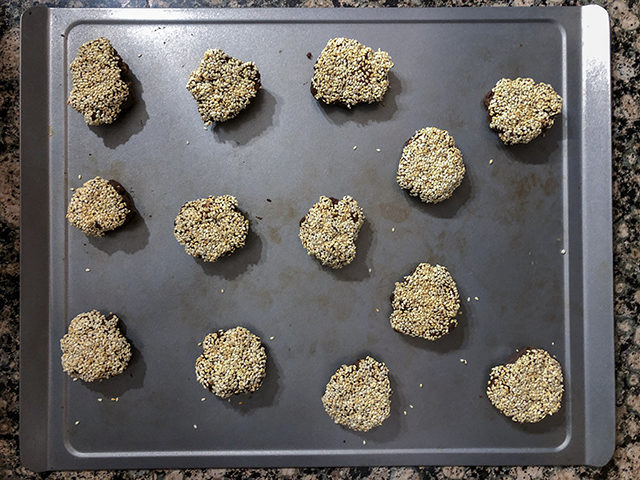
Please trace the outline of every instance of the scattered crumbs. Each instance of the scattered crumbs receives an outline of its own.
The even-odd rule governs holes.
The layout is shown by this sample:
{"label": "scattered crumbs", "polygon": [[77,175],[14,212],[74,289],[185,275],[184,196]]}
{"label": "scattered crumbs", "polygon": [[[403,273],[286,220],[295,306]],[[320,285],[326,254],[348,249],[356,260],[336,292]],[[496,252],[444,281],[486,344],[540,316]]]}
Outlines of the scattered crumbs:
{"label": "scattered crumbs", "polygon": [[567,254],[566,253],[566,250],[564,249],[562,249],[560,253],[563,255]]}
{"label": "scattered crumbs", "polygon": [[203,397],[199,400],[202,402],[204,402],[206,400],[205,397]]}
{"label": "scattered crumbs", "polygon": [[270,340],[274,340],[275,338],[276,337],[272,336],[271,335]]}
{"label": "scattered crumbs", "polygon": [[224,293],[224,289],[221,289],[221,293],[223,294]]}
{"label": "scattered crumbs", "polygon": [[491,160],[490,158],[489,163],[491,166],[494,162],[494,160],[492,159]]}
{"label": "scattered crumbs", "polygon": [[411,409],[415,408],[414,407],[414,406],[410,404],[409,407]]}
{"label": "scattered crumbs", "polygon": [[380,148],[376,148],[376,152],[380,152],[382,150]]}
{"label": "scattered crumbs", "polygon": [[90,272],[91,271],[90,268],[85,268],[85,272]]}
{"label": "scattered crumbs", "polygon": [[464,365],[468,364],[467,360],[463,358],[461,358],[459,359],[461,363],[466,364]]}
{"label": "scattered crumbs", "polygon": [[79,425],[80,422],[77,420],[76,422],[75,420],[75,425]]}
{"label": "scattered crumbs", "polygon": [[353,150],[356,150],[357,149],[357,145],[354,145],[353,148]]}
{"label": "scattered crumbs", "polygon": [[395,227],[392,227],[391,231],[394,232],[395,232]]}
{"label": "scattered crumbs", "polygon": [[82,179],[82,175],[80,173],[78,176],[79,181],[80,180]]}
{"label": "scattered crumbs", "polygon": [[379,312],[380,311],[379,308],[374,309],[377,311],[375,312]]}
{"label": "scattered crumbs", "polygon": [[196,429],[198,428],[196,424],[193,424],[193,428]]}
{"label": "scattered crumbs", "polygon": [[117,402],[119,401],[119,397],[111,397],[111,401]]}
{"label": "scattered crumbs", "polygon": [[405,411],[407,410],[403,411],[403,414],[406,416],[407,415],[407,411]]}
{"label": "scattered crumbs", "polygon": [[138,53],[138,58],[141,58],[142,56],[141,52],[139,55]]}
{"label": "scattered crumbs", "polygon": [[256,219],[261,220],[263,219],[263,217],[257,216],[256,215]]}
{"label": "scattered crumbs", "polygon": [[310,59],[312,58],[312,56],[311,52],[307,52],[306,55],[307,58]]}
{"label": "scattered crumbs", "polygon": [[423,388],[423,384],[421,382],[419,385],[419,388]]}
{"label": "scattered crumbs", "polygon": [[104,400],[102,398],[98,398],[97,400],[98,402],[102,402]]}
{"label": "scattered crumbs", "polygon": [[476,296],[475,295],[474,300],[479,301],[479,298]]}
{"label": "scattered crumbs", "polygon": [[190,143],[190,141],[188,140],[186,140],[186,145],[189,145]]}
{"label": "scattered crumbs", "polygon": [[269,198],[267,198],[266,201],[270,203],[273,201]]}

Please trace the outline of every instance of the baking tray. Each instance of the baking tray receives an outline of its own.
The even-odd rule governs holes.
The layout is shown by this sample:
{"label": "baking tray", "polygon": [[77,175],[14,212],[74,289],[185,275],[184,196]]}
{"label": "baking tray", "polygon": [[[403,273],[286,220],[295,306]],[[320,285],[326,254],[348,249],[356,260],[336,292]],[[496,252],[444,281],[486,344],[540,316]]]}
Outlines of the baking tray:
{"label": "baking tray", "polygon": [[[102,10],[32,9],[22,17],[22,101],[21,452],[24,465],[35,470],[91,468],[444,464],[605,464],[614,448],[609,39],[607,13],[598,7],[581,8],[366,10]],[[535,425],[517,425],[499,414],[484,396],[489,369],[526,345],[546,348],[562,362],[566,378],[564,405],[558,414]],[[330,36],[349,36],[392,54],[391,87],[382,104],[347,110],[319,105],[308,92],[314,61]],[[82,42],[106,35],[134,73],[136,105],[111,127],[90,128],[65,103],[70,87],[68,66]],[[393,285],[423,260],[448,266],[463,297],[459,329],[435,343],[411,338],[392,331],[388,322]],[[207,332],[240,324],[261,335],[269,351],[268,374],[262,389],[249,397],[223,401],[204,391],[194,378],[194,361]],[[73,315],[95,308],[120,315],[135,351],[131,366],[123,375],[95,385],[72,381],[61,371],[59,341]],[[488,127],[481,99],[500,77],[530,76],[553,85],[564,97],[564,113],[544,137],[524,146],[504,147]],[[251,107],[232,122],[205,130],[184,83],[208,47],[257,62],[265,88]],[[394,393],[391,418],[370,433],[354,433],[332,423],[319,400],[335,368],[369,354],[389,365]],[[424,206],[396,186],[395,173],[403,142],[417,129],[431,124],[450,131],[463,153],[468,173],[452,199],[435,206]],[[188,257],[172,236],[173,218],[185,201],[223,192],[236,195],[250,218],[252,232],[245,249],[211,266]],[[354,195],[367,215],[354,265],[331,272],[307,255],[298,239],[298,221],[320,195]],[[105,239],[89,239],[66,224],[64,214],[72,189],[95,175],[118,180],[131,192],[142,218]]]}

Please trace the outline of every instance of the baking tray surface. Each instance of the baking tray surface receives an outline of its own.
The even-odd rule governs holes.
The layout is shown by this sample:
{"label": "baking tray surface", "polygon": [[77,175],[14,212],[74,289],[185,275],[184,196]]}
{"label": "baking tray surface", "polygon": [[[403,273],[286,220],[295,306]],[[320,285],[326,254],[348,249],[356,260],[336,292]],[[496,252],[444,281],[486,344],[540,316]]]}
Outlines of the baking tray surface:
{"label": "baking tray surface", "polygon": [[[605,464],[613,452],[614,432],[608,17],[598,6],[582,8],[366,10],[165,10],[31,9],[22,21],[22,105],[21,450],[24,463],[33,470],[150,467],[461,464]],[[562,362],[567,387],[562,410],[539,424],[522,426],[502,417],[484,396],[489,370],[526,345],[546,348]],[[346,36],[389,52],[394,61],[389,90],[382,104],[345,109],[322,106],[308,94],[314,61],[330,37]],[[113,126],[91,128],[65,104],[71,84],[68,67],[81,43],[105,35],[132,70],[136,104]],[[409,338],[389,328],[390,296],[395,283],[424,261],[446,265],[456,281],[463,301],[459,328],[436,343]],[[73,316],[93,308],[118,314],[135,349],[132,364],[122,375],[96,385],[74,382],[61,371],[59,341]],[[250,396],[223,401],[206,392],[195,380],[194,363],[207,332],[242,325],[259,335],[268,349],[268,374],[262,389]],[[564,97],[564,111],[546,135],[525,146],[504,147],[488,127],[482,99],[499,78],[519,76],[549,83]],[[391,416],[381,427],[364,434],[341,429],[325,414],[320,398],[334,370],[367,354],[388,364],[394,391]],[[463,154],[468,174],[451,200],[425,207],[395,185],[395,172],[403,143],[415,130],[430,125],[449,130]],[[264,88],[254,103],[234,121],[205,130],[185,83],[208,47],[257,63]],[[210,266],[188,257],[172,236],[173,220],[184,201],[219,194],[235,194],[252,227],[246,248]],[[367,215],[354,263],[340,271],[326,270],[306,254],[297,236],[299,220],[320,195],[355,197]],[[66,224],[64,215],[72,190],[96,175],[120,181],[133,196],[141,217],[111,236],[90,240]]]}

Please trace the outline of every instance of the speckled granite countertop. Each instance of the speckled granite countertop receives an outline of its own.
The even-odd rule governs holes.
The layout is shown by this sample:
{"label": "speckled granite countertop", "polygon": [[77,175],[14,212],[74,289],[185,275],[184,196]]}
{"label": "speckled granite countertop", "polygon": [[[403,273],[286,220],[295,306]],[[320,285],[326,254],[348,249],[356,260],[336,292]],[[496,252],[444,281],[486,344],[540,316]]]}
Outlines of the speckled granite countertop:
{"label": "speckled granite countertop", "polygon": [[613,131],[613,199],[615,275],[617,446],[613,459],[605,467],[597,469],[582,467],[560,468],[532,467],[502,468],[449,467],[296,469],[234,469],[224,470],[64,472],[37,474],[23,468],[19,461],[18,438],[19,264],[19,50],[19,17],[24,10],[38,4],[59,7],[220,7],[228,6],[317,7],[359,6],[363,7],[505,5],[513,6],[586,4],[590,2],[551,0],[472,1],[468,0],[211,0],[52,0],[44,2],[28,0],[5,0],[0,8],[0,158],[0,365],[0,478],[96,478],[100,479],[159,478],[173,479],[265,478],[313,479],[317,478],[428,479],[496,478],[545,479],[599,478],[640,479],[640,333],[638,315],[640,311],[640,211],[637,204],[640,191],[640,170],[637,164],[640,147],[640,94],[638,90],[640,79],[640,2],[636,0],[602,0],[595,2],[606,8],[611,18],[612,31]]}

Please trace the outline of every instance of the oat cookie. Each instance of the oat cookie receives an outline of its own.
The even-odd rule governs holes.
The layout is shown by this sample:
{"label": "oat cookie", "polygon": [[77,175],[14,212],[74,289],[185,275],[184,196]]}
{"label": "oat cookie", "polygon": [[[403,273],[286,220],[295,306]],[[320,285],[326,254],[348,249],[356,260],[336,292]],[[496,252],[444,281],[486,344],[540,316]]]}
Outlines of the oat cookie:
{"label": "oat cookie", "polygon": [[445,335],[458,325],[456,317],[460,307],[459,296],[455,282],[445,267],[439,265],[433,266],[427,263],[421,263],[411,275],[405,277],[403,282],[396,282],[394,291],[391,298],[393,310],[390,320],[391,326],[397,331],[411,336],[424,338],[430,340],[435,340]]}
{"label": "oat cookie", "polygon": [[322,402],[327,413],[336,423],[357,431],[367,431],[382,424],[390,415],[391,396],[392,392],[389,379],[389,371],[385,364],[377,361],[368,356],[351,365],[342,365],[331,378],[326,387]]}
{"label": "oat cookie", "polygon": [[133,201],[122,185],[114,180],[106,180],[100,177],[96,177],[84,183],[84,184],[76,190],[69,203],[66,216],[69,223],[80,230],[88,236],[101,237],[106,233],[122,226],[134,216],[136,212]]}
{"label": "oat cookie", "polygon": [[216,395],[222,398],[227,398],[232,395],[253,392],[259,389],[266,374],[266,365],[267,357],[265,349],[258,337],[245,328],[239,326],[226,331],[221,330],[207,335],[202,345],[204,352],[195,362],[196,380]]}
{"label": "oat cookie", "polygon": [[356,247],[355,243],[365,219],[364,213],[355,200],[350,196],[344,196],[341,200],[331,197],[321,196],[318,202],[312,206],[300,223],[299,237],[308,254],[314,256],[320,260],[323,265],[338,269],[350,264],[354,260],[356,253]]}
{"label": "oat cookie", "polygon": [[195,99],[198,105],[198,110],[206,126],[216,123],[224,122],[237,116],[256,96],[261,87],[259,71],[253,62],[243,62],[228,55],[220,49],[211,49],[206,51],[198,68],[191,73],[186,87]]}
{"label": "oat cookie", "polygon": [[225,255],[229,255],[239,248],[244,247],[249,228],[249,222],[239,210],[237,199],[230,195],[213,196],[188,202],[183,205],[174,222],[174,235],[178,242],[185,247],[185,251],[190,255],[208,262],[213,262]]}
{"label": "oat cookie", "polygon": [[332,38],[327,44],[321,53],[314,66],[314,75],[311,82],[311,93],[316,99],[328,104],[340,104],[349,108],[359,103],[372,103],[381,101],[389,86],[388,72],[394,65],[388,53],[380,50],[376,52],[353,39],[341,38]]}
{"label": "oat cookie", "polygon": [[536,83],[530,78],[506,79],[502,78],[487,95],[484,100],[490,119],[490,128],[498,132],[500,139],[507,145],[528,143],[553,126],[555,117],[562,112],[562,99],[550,85],[543,83]]}
{"label": "oat cookie", "polygon": [[126,369],[131,358],[131,346],[118,327],[118,316],[111,314],[106,317],[97,310],[93,310],[89,312],[79,314],[70,323],[68,331],[60,341],[62,353],[61,363],[64,371],[72,377],[88,382],[106,379],[121,373]]}
{"label": "oat cookie", "polygon": [[447,131],[432,127],[426,127],[416,132],[405,144],[397,171],[397,181],[401,188],[408,190],[410,195],[419,197],[424,203],[437,203],[449,198],[461,183],[465,173],[465,167],[460,150],[456,146],[453,138]]}
{"label": "oat cookie", "polygon": [[113,47],[108,39],[101,37],[80,46],[76,57],[70,65],[73,86],[67,103],[74,109],[83,115],[86,123],[92,126],[113,123],[131,101],[131,82],[127,77],[129,69]]}
{"label": "oat cookie", "polygon": [[519,423],[535,423],[557,412],[561,407],[564,388],[561,364],[544,349],[528,348],[519,352],[514,359],[504,365],[495,366],[491,371],[487,389],[487,396],[491,403],[506,416]]}

